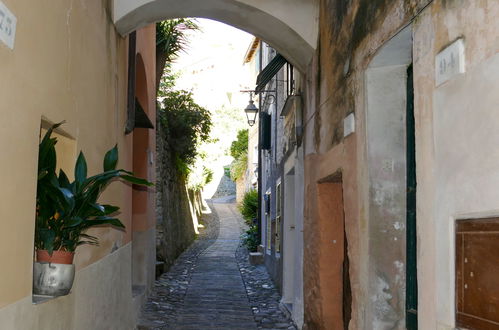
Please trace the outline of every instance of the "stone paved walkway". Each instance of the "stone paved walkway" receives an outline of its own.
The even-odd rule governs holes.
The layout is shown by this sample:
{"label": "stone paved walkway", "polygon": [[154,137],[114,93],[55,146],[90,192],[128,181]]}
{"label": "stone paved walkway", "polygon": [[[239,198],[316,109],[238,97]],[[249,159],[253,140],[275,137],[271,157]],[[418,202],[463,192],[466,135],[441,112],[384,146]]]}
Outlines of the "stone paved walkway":
{"label": "stone paved walkway", "polygon": [[220,231],[216,242],[208,248],[198,257],[184,301],[184,306],[180,309],[177,320],[177,329],[257,329],[246,293],[245,287],[234,256],[239,244],[240,229],[237,216],[232,210],[229,204],[212,204],[220,220]]}
{"label": "stone paved walkway", "polygon": [[154,291],[144,309],[137,330],[174,329],[259,329],[263,328],[284,329],[295,329],[293,323],[279,309],[279,296],[263,266],[251,266],[246,262],[247,253],[240,243],[241,228],[244,224],[234,204],[228,199],[220,199],[218,203],[214,202],[211,206],[214,213],[204,219],[206,228],[192,246],[181,255],[173,267],[156,282]]}

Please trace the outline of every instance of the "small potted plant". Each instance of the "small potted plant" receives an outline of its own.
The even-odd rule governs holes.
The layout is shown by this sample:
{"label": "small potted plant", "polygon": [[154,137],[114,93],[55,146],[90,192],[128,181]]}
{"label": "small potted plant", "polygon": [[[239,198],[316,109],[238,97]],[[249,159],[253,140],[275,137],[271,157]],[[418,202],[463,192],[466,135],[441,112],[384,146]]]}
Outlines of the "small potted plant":
{"label": "small potted plant", "polygon": [[36,207],[35,247],[36,251],[36,261],[34,267],[33,292],[41,295],[58,296],[68,294],[72,286],[74,275],[73,255],[77,247],[84,244],[98,245],[98,238],[85,233],[89,228],[106,225],[124,229],[123,223],[115,217],[120,207],[98,203],[99,196],[113,180],[122,180],[135,184],[149,186],[153,184],[146,180],[135,177],[131,172],[116,168],[118,160],[118,150],[116,146],[109,150],[104,157],[103,172],[92,176],[88,177],[86,159],[81,151],[78,157],[74,169],[74,181],[70,182],[62,168],[57,176],[56,169],[57,160],[55,146],[57,142],[56,138],[51,137],[53,131],[63,123],[58,123],[49,128],[39,145],[38,177]]}

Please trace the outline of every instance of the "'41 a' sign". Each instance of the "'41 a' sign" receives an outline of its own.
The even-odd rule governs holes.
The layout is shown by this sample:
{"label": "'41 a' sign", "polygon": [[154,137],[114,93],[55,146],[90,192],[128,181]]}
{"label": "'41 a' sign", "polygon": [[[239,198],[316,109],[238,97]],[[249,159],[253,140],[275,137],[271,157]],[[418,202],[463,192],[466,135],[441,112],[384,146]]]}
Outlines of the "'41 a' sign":
{"label": "'41 a' sign", "polygon": [[17,19],[9,9],[0,1],[0,40],[5,44],[11,49],[14,49],[14,44],[16,27]]}

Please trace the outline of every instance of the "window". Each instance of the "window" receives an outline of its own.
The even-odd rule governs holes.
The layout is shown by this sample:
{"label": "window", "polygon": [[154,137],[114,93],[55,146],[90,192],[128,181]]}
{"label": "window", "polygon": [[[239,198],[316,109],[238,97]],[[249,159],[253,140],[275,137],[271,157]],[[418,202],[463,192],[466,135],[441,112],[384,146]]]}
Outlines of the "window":
{"label": "window", "polygon": [[267,192],[264,196],[265,215],[266,223],[266,248],[267,254],[271,254],[272,234],[272,230],[270,212],[270,192]]}
{"label": "window", "polygon": [[289,63],[286,63],[285,75],[286,75],[285,79],[286,87],[286,94],[287,96],[294,95],[295,93],[295,87],[294,70],[293,65],[288,62]]}

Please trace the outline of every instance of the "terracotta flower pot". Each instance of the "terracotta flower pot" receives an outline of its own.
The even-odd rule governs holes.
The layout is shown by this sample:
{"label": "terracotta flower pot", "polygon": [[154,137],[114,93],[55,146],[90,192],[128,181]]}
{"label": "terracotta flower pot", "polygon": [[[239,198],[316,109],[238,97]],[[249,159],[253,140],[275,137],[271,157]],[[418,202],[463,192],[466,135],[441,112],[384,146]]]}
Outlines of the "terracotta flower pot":
{"label": "terracotta flower pot", "polygon": [[36,256],[37,262],[43,262],[59,264],[73,264],[74,252],[60,251],[53,251],[52,256],[50,256],[47,250],[37,250],[36,252]]}

